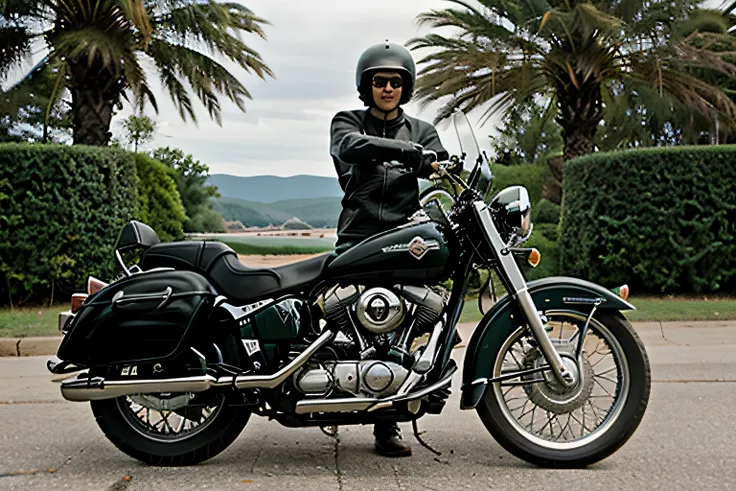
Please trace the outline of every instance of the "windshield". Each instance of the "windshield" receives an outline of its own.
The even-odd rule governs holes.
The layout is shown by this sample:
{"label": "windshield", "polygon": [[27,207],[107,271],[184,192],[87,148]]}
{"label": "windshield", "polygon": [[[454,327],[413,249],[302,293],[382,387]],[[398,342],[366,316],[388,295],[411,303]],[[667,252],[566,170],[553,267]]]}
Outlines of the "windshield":
{"label": "windshield", "polygon": [[464,165],[464,171],[468,173],[467,181],[469,185],[475,189],[485,198],[490,188],[492,176],[487,157],[481,150],[471,125],[465,113],[461,111],[456,111],[452,116],[452,126],[459,143],[461,152],[465,154]]}

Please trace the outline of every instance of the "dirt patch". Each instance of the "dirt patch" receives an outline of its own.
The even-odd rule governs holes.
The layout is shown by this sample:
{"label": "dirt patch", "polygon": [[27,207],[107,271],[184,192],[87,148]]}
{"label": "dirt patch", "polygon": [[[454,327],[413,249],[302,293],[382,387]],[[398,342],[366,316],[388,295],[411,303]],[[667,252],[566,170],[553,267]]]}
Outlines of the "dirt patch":
{"label": "dirt patch", "polygon": [[255,268],[268,268],[281,266],[306,260],[322,254],[295,254],[293,255],[238,255],[239,259],[242,264],[248,267]]}

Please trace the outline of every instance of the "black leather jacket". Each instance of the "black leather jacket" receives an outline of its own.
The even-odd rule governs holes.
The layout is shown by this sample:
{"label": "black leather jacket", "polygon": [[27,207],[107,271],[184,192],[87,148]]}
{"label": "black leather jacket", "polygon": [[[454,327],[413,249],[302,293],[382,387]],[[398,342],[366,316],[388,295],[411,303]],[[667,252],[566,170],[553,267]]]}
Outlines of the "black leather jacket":
{"label": "black leather jacket", "polygon": [[421,151],[414,144],[436,152],[439,160],[446,160],[448,156],[434,127],[428,123],[405,115],[402,110],[398,118],[387,122],[372,115],[369,110],[340,111],[332,120],[330,152],[338,174],[339,182],[345,194],[341,204],[343,208],[338,225],[338,246],[359,241],[405,222],[414,213],[420,208],[418,178],[426,178],[433,172],[429,164],[421,164]]}

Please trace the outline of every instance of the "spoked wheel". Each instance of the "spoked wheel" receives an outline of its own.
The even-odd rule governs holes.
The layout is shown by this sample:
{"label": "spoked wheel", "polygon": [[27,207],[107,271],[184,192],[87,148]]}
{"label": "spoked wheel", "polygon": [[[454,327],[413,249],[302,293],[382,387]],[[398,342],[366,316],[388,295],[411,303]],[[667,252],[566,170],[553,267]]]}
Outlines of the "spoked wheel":
{"label": "spoked wheel", "polygon": [[229,397],[222,393],[208,391],[200,394],[181,393],[173,394],[142,394],[90,402],[98,424],[110,441],[126,454],[151,465],[165,466],[194,465],[217,455],[229,446],[238,436],[247,423],[251,412],[229,405]]}
{"label": "spoked wheel", "polygon": [[195,399],[195,394],[185,393],[163,397],[145,394],[123,397],[116,399],[120,412],[134,429],[147,438],[164,442],[175,442],[185,440],[206,429],[215,419],[224,406],[225,401],[223,394],[216,394],[205,404],[189,406],[189,402]]}
{"label": "spoked wheel", "polygon": [[[620,314],[601,314],[590,321],[578,362],[576,351],[586,316],[578,312],[548,312],[548,334],[566,366],[575,376],[576,383],[569,388],[559,384],[550,370],[490,385],[478,409],[480,417],[495,439],[512,454],[537,465],[552,467],[582,467],[603,459],[614,452],[629,439],[639,425],[647,406],[650,389],[650,368],[644,347],[626,319]],[[541,367],[547,364],[533,336],[527,328],[521,327],[499,342],[493,376]]]}
{"label": "spoked wheel", "polygon": [[[231,390],[211,390],[195,393],[154,393],[140,394],[90,402],[99,426],[108,439],[120,450],[130,456],[151,465],[164,466],[178,466],[198,464],[222,452],[238,437],[249,420],[251,412],[243,406],[243,395]],[[238,366],[239,359],[236,339],[217,340],[227,363]],[[200,352],[214,357],[207,346],[198,346]],[[120,371],[102,369],[101,377]]]}

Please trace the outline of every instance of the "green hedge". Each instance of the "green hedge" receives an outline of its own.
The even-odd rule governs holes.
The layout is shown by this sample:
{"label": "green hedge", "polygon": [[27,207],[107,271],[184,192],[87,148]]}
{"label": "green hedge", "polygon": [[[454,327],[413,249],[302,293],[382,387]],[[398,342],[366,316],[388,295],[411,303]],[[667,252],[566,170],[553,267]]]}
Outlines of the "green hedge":
{"label": "green hedge", "polygon": [[0,148],[0,305],[7,304],[12,299],[15,303],[48,298],[52,285],[70,288],[81,286],[87,274],[108,278],[114,273],[112,250],[120,228],[135,214],[136,196],[136,166],[131,154],[121,150],[59,145],[3,144]]}
{"label": "green hedge", "polygon": [[570,161],[564,167],[564,194],[561,243],[561,265],[564,272],[610,286],[626,282],[637,292],[693,292],[736,291],[736,146],[719,146],[657,148],[591,155]]}
{"label": "green hedge", "polygon": [[508,187],[518,185],[526,187],[529,193],[530,200],[533,205],[538,204],[542,197],[542,191],[543,185],[549,173],[547,162],[540,162],[533,164],[525,164],[509,166],[495,165],[492,167],[493,175],[492,189],[487,197],[490,199],[498,192]]}
{"label": "green hedge", "polygon": [[184,235],[184,224],[188,219],[181,200],[175,180],[175,170],[156,160],[144,154],[135,154],[138,179],[138,201],[136,218],[154,229],[163,242],[182,239]]}
{"label": "green hedge", "polygon": [[164,242],[183,238],[183,224],[187,218],[170,168],[144,154],[133,154],[119,149],[56,145],[24,144],[0,144],[0,306],[45,300],[61,292],[66,293],[80,289],[89,273],[107,280],[117,274],[113,248],[121,227],[134,217],[152,226]]}

